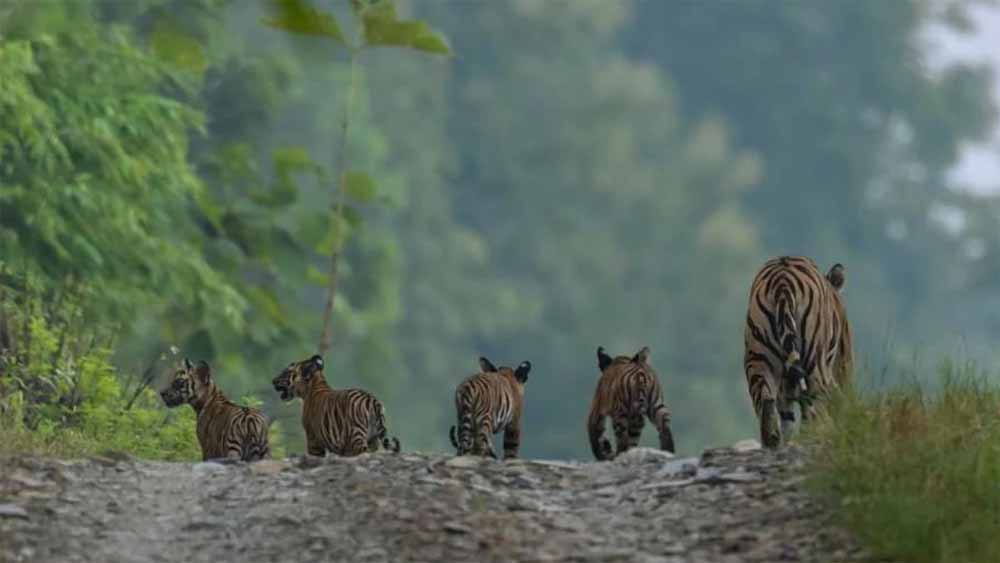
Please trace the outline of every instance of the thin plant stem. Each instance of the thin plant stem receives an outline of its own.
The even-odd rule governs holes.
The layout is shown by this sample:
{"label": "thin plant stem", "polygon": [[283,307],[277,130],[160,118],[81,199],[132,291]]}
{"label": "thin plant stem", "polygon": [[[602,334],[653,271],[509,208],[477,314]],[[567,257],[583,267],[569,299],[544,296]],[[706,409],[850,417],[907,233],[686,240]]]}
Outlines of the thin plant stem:
{"label": "thin plant stem", "polygon": [[344,246],[343,220],[347,175],[346,166],[350,117],[357,91],[360,51],[360,47],[352,47],[350,61],[350,80],[349,95],[344,107],[340,130],[340,142],[337,148],[338,152],[335,159],[338,182],[333,192],[331,204],[333,227],[336,231],[333,247],[331,251],[327,293],[323,314],[323,327],[319,343],[319,353],[324,355],[329,351],[332,341],[332,318],[335,299],[338,288],[338,276],[339,264]]}

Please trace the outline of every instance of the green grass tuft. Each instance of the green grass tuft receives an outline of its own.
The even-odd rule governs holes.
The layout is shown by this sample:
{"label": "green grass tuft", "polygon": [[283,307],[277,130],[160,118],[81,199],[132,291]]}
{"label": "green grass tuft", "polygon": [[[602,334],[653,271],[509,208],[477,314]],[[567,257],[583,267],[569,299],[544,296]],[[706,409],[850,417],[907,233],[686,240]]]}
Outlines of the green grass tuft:
{"label": "green grass tuft", "polygon": [[930,386],[913,382],[891,390],[862,395],[850,389],[831,400],[829,415],[814,421],[803,438],[813,451],[810,461],[813,487],[837,506],[845,524],[856,533],[878,557],[914,562],[977,562],[1000,561],[1000,389],[973,367],[947,364],[940,369],[939,385]]}

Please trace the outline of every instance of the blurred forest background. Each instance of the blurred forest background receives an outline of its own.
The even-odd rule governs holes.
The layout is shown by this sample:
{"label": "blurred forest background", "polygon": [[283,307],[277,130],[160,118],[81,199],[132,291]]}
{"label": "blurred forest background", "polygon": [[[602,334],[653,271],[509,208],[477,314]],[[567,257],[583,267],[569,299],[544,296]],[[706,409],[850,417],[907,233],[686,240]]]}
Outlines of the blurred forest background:
{"label": "blurred forest background", "polygon": [[[282,424],[289,452],[302,451],[297,403],[280,404],[269,383],[282,367],[317,351],[331,252],[343,247],[327,374],[333,386],[364,386],[381,397],[405,449],[447,449],[454,385],[474,371],[479,354],[507,366],[531,360],[523,456],[588,457],[583,423],[598,375],[595,348],[630,354],[648,344],[674,414],[674,432],[682,452],[756,435],[741,366],[746,293],[756,268],[769,256],[802,253],[826,268],[839,261],[848,267],[847,301],[865,374],[957,353],[990,366],[1000,334],[1000,196],[963,190],[949,175],[962,147],[989,138],[996,122],[989,68],[969,63],[928,64],[927,29],[971,32],[970,2],[917,0],[863,1],[422,0],[398,3],[400,18],[419,18],[446,37],[454,54],[440,57],[435,47],[363,49],[352,69],[350,52],[333,41],[285,33],[262,23],[281,2],[238,0],[0,0],[0,348],[0,406],[29,428],[50,431],[103,411],[96,432],[169,432],[174,443],[190,439],[190,413],[165,410],[150,394],[181,355],[208,360],[229,397],[255,396]],[[340,160],[362,173],[345,193],[344,226],[330,219],[330,191],[338,186]],[[336,15],[345,37],[357,37],[348,0],[314,2]],[[338,160],[341,120],[354,81],[347,154]]]}

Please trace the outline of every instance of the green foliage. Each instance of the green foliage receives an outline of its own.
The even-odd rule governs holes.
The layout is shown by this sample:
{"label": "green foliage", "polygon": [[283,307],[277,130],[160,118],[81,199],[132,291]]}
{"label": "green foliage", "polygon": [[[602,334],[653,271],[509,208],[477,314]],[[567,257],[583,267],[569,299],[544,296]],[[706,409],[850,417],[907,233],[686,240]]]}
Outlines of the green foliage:
{"label": "green foliage", "polygon": [[[59,288],[69,280],[85,280],[89,286],[102,288],[87,301],[87,307],[121,319],[167,290],[187,307],[202,307],[235,326],[240,323],[244,302],[205,262],[194,242],[194,224],[184,212],[187,201],[202,189],[187,160],[189,130],[201,127],[202,117],[194,109],[159,93],[166,88],[186,88],[185,82],[134,46],[127,30],[116,27],[102,28],[83,18],[71,33],[53,35],[27,30],[24,38],[0,41],[0,124],[0,255],[33,274],[46,289]],[[196,285],[198,292],[179,291]]]}
{"label": "green foliage", "polygon": [[[460,28],[479,45],[468,57],[488,57],[487,52],[503,52],[503,64],[465,64],[441,111],[477,118],[453,118],[446,133],[456,139],[476,139],[451,145],[458,167],[445,195],[459,225],[471,234],[464,242],[481,241],[481,253],[472,267],[454,268],[450,258],[415,236],[404,241],[412,282],[405,287],[405,303],[430,303],[402,322],[407,361],[415,379],[437,381],[426,400],[442,411],[434,427],[446,429],[451,416],[446,399],[456,383],[473,369],[479,353],[512,364],[530,358],[537,372],[528,385],[526,415],[533,437],[524,441],[526,455],[589,457],[582,425],[599,373],[593,351],[600,345],[624,354],[649,344],[654,365],[660,368],[668,405],[690,404],[696,398],[736,404],[746,399],[738,363],[745,293],[759,248],[756,226],[738,202],[759,183],[762,165],[757,156],[734,145],[724,119],[681,116],[670,77],[653,66],[625,58],[614,48],[615,35],[624,29],[623,4],[568,10],[564,4],[509,3],[442,8],[427,16],[447,29]],[[692,452],[713,441],[741,438],[749,411],[727,408],[708,418],[686,409],[674,409],[679,448]],[[414,224],[432,239],[445,236],[425,220]],[[438,348],[442,333],[458,335],[454,349]],[[508,50],[511,29],[517,29],[522,48]],[[536,53],[559,53],[558,62],[545,63]],[[448,447],[443,430],[433,436],[435,447]],[[410,203],[420,210],[427,205],[415,198]]]}
{"label": "green foliage", "polygon": [[[957,341],[940,336],[959,331],[968,338],[963,344],[987,351],[996,337],[997,305],[981,306],[997,288],[995,275],[988,291],[973,293],[964,273],[996,262],[995,254],[982,256],[968,251],[992,237],[981,230],[943,225],[939,213],[943,207],[959,218],[973,214],[996,198],[959,198],[947,174],[961,146],[982,140],[996,124],[989,68],[969,62],[955,62],[938,69],[929,68],[925,32],[965,21],[978,0],[949,2],[946,7],[922,0],[898,2],[778,2],[751,0],[744,2],[633,2],[633,28],[619,39],[629,55],[643,58],[672,75],[686,114],[718,113],[725,117],[735,143],[754,151],[765,165],[760,187],[741,196],[740,206],[753,217],[763,243],[759,261],[770,255],[802,253],[848,266],[850,281],[849,305],[858,343],[879,343],[891,330],[899,362],[918,349],[933,356],[951,352]],[[997,232],[996,213],[992,213],[986,232]],[[963,303],[961,320],[950,316]]]}
{"label": "green foliage", "polygon": [[150,50],[153,55],[180,68],[186,69],[198,75],[204,73],[208,66],[208,61],[201,43],[194,37],[179,29],[168,19],[159,19],[155,25],[149,37]]}
{"label": "green foliage", "polygon": [[864,396],[850,389],[833,402],[831,416],[817,421],[804,437],[812,450],[810,468],[812,485],[839,511],[842,521],[869,545],[879,559],[920,562],[958,561],[977,562],[995,561],[1000,542],[996,534],[1000,495],[996,484],[1000,478],[1000,389],[972,365],[958,366],[947,362],[940,370],[936,390],[917,383]]}
{"label": "green foliage", "polygon": [[359,89],[360,51],[367,47],[384,46],[410,47],[420,51],[448,55],[450,51],[442,35],[433,32],[424,21],[398,21],[394,0],[352,0],[351,5],[357,25],[362,29],[363,42],[356,45],[356,41],[346,42],[334,17],[328,13],[309,6],[306,0],[277,0],[272,6],[275,16],[265,21],[271,26],[291,33],[325,36],[350,48],[350,80],[339,126],[340,136],[333,165],[339,181],[331,196],[329,227],[327,236],[317,248],[322,253],[330,255],[330,262],[325,303],[321,314],[322,328],[318,349],[324,355],[331,347],[333,316],[338,303],[345,302],[338,293],[343,252],[350,236],[360,219],[347,204],[346,198],[360,204],[369,201],[375,196],[375,182],[365,173],[349,170],[348,149],[355,100]]}
{"label": "green foliage", "polygon": [[[381,396],[406,448],[447,448],[451,391],[483,353],[502,363],[532,359],[525,455],[587,456],[581,422],[597,375],[592,352],[598,344],[626,352],[648,343],[663,380],[683,452],[754,434],[740,366],[742,318],[752,271],[769,255],[803,251],[825,264],[843,261],[850,271],[848,302],[861,358],[876,352],[888,325],[898,321],[898,356],[918,345],[952,346],[942,335],[963,333],[976,355],[993,354],[1000,300],[995,297],[1000,250],[997,201],[943,189],[959,147],[988,131],[993,111],[985,72],[969,65],[924,68],[921,35],[942,12],[922,0],[887,3],[744,2],[739,5],[625,1],[497,2],[142,0],[12,0],[0,6],[0,250],[9,270],[28,274],[53,308],[34,312],[41,319],[80,315],[90,334],[114,333],[117,373],[143,372],[170,344],[211,362],[227,394],[258,396],[285,426],[292,451],[299,451],[298,404],[279,404],[268,381],[287,362],[314,352],[333,253],[340,253],[328,369],[335,385],[367,387]],[[27,410],[44,421],[48,384],[38,383]],[[412,56],[451,48],[425,21],[448,34],[461,58]],[[960,23],[969,3],[957,0],[943,16]],[[958,230],[942,227],[941,214],[960,217]],[[32,377],[55,377],[35,358]],[[92,388],[113,403],[115,394],[96,382]],[[16,346],[26,339],[23,326],[11,334]]]}
{"label": "green foliage", "polygon": [[367,174],[363,172],[353,171],[347,171],[345,178],[345,193],[350,199],[359,203],[365,203],[370,202],[376,197],[377,188],[373,179]]}
{"label": "green foliage", "polygon": [[[27,452],[68,457],[118,452],[149,459],[185,460],[200,459],[200,451],[195,434],[194,414],[190,409],[166,411],[155,391],[136,378],[128,386],[111,363],[111,352],[105,338],[87,329],[83,318],[65,311],[80,311],[79,304],[63,299],[60,308],[45,310],[44,300],[30,292],[17,294],[9,300],[10,289],[6,288],[0,306],[0,340],[7,344],[0,355],[0,453]],[[11,340],[11,332],[21,332],[19,340]]]}
{"label": "green foliage", "polygon": [[[417,20],[413,21],[399,21],[393,0],[374,0],[360,10],[360,15],[365,45],[406,47],[434,54],[451,55],[452,51],[443,35],[432,30],[426,22]],[[359,1],[356,5],[363,4]]]}
{"label": "green foliage", "polygon": [[292,33],[310,36],[325,37],[341,44],[346,44],[345,38],[334,16],[321,10],[309,6],[306,0],[273,0],[275,16],[263,19],[266,25]]}

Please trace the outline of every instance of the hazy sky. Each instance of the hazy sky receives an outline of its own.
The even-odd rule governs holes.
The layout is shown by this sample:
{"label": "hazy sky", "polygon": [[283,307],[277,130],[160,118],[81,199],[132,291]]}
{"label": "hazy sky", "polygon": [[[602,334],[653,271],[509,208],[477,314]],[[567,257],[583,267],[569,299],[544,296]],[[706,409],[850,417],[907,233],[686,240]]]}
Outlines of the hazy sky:
{"label": "hazy sky", "polygon": [[[932,30],[927,34],[931,65],[958,59],[987,62],[994,68],[993,87],[994,98],[1000,106],[1000,8],[992,7],[973,9],[976,28],[976,33],[972,36],[963,36],[959,37],[936,30]],[[958,183],[971,189],[976,192],[993,192],[1000,191],[1000,130],[995,130],[992,139],[985,145],[967,147],[964,151],[960,162],[954,171],[953,176]]]}

